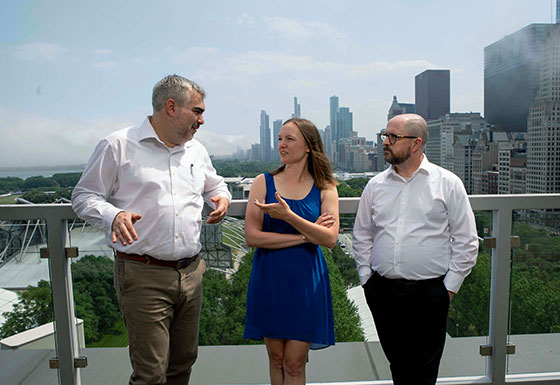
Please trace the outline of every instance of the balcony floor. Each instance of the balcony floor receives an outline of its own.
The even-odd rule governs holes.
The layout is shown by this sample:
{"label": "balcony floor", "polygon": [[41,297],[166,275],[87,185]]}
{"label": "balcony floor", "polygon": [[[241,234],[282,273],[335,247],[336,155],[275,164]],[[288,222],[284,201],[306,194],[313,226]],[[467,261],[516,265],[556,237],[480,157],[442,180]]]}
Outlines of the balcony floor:
{"label": "balcony floor", "polygon": [[[390,379],[389,367],[378,342],[339,343],[334,347],[323,350],[310,352],[307,374],[308,383],[355,381],[369,381],[381,379]],[[193,369],[191,383],[196,385],[215,384],[268,384],[268,365],[264,345],[240,345],[238,346],[200,346],[199,358]],[[55,370],[48,369],[48,359],[55,354],[53,350],[28,350],[22,349],[12,351],[0,350],[0,377],[3,385],[54,385],[58,384]],[[541,335],[512,336],[512,340],[517,346],[516,354],[510,357],[509,369],[511,373],[547,372],[560,370],[560,334],[543,334]],[[115,384],[127,384],[131,370],[127,348],[88,348],[81,353],[88,357],[88,367],[81,371],[82,385]],[[440,377],[471,376],[485,374],[486,359],[478,354],[479,345],[486,343],[486,337],[470,337],[468,338],[448,338],[440,370]]]}

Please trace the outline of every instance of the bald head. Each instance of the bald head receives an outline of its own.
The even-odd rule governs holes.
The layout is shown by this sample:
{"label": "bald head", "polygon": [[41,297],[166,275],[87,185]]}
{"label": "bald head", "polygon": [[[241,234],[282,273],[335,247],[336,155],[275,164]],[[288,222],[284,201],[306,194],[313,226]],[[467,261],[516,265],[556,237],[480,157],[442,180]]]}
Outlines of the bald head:
{"label": "bald head", "polygon": [[415,136],[421,139],[421,147],[424,148],[428,139],[428,129],[426,121],[419,115],[415,114],[402,114],[394,117],[388,122],[387,127],[394,125],[403,129],[407,136],[408,135]]}

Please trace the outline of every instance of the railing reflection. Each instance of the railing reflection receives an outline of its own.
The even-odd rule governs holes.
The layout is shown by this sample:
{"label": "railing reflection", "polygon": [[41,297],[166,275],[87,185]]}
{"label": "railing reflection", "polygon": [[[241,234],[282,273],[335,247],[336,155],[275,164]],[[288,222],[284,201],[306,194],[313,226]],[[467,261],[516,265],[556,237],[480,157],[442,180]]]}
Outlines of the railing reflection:
{"label": "railing reflection", "polygon": [[[507,366],[507,351],[510,316],[510,304],[511,247],[513,210],[544,209],[560,209],[560,194],[544,194],[540,195],[499,195],[471,196],[470,200],[474,211],[492,211],[492,223],[488,234],[495,239],[491,254],[490,295],[488,335],[486,351],[490,353],[486,358],[486,374],[479,376],[443,379],[439,383],[467,384],[476,382],[480,383],[503,384],[511,381],[522,384],[548,384],[557,383],[560,379],[560,373],[520,374],[508,375]],[[69,244],[67,220],[73,221],[77,219],[69,205],[0,205],[0,220],[35,221],[39,218],[45,221],[48,244],[48,261],[50,268],[56,336],[56,357],[52,365],[58,367],[60,384],[80,384],[80,367],[85,364],[84,359],[80,357],[80,352],[75,324],[74,308],[69,261],[66,257],[66,249]],[[216,228],[220,234],[205,234],[207,251],[219,256],[215,262],[227,272],[235,262],[237,252],[244,252],[246,247],[242,235],[242,220],[231,218],[228,224],[240,231],[226,231]],[[358,198],[340,198],[340,214],[354,214],[357,208]],[[233,217],[243,217],[247,200],[233,201],[228,214]],[[213,241],[219,236],[228,239],[228,247],[225,248]],[[379,384],[388,382],[366,382],[372,384]]]}

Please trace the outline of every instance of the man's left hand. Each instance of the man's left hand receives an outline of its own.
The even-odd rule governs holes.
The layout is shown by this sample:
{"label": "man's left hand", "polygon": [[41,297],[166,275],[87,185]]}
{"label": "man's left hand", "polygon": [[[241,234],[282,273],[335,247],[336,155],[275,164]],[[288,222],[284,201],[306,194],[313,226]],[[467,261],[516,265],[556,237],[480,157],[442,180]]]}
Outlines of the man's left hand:
{"label": "man's left hand", "polygon": [[220,222],[226,215],[229,205],[229,201],[227,198],[220,196],[215,196],[210,199],[216,206],[216,209],[209,214],[209,217],[206,222],[209,224],[215,224]]}
{"label": "man's left hand", "polygon": [[453,299],[454,293],[450,291],[448,291],[449,298],[450,304],[452,300]]}

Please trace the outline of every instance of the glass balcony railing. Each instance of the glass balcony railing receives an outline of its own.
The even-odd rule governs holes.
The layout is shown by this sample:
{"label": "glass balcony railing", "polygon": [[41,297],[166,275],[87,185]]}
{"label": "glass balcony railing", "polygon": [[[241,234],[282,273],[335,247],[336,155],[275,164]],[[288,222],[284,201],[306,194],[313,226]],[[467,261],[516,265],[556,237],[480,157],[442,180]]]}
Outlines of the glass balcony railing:
{"label": "glass balcony railing", "polygon": [[[560,380],[560,305],[558,298],[560,291],[560,230],[559,224],[560,194],[487,196],[470,196],[477,220],[481,246],[477,265],[453,301],[448,320],[448,335],[438,383],[447,384],[485,383],[490,384],[558,384]],[[18,366],[3,365],[0,369],[1,383],[84,384],[125,383],[131,371],[126,349],[84,347],[84,334],[91,333],[87,320],[76,320],[75,309],[88,306],[88,299],[81,294],[76,270],[72,286],[72,256],[76,254],[75,245],[80,245],[79,256],[91,254],[112,258],[112,253],[105,243],[104,235],[77,219],[69,205],[0,205],[0,241],[5,252],[0,255],[0,284],[11,291],[25,289],[25,284],[10,285],[22,272],[15,274],[11,264],[24,271],[26,263],[34,264],[33,275],[28,282],[46,279],[52,292],[54,349],[39,345],[31,345],[24,351],[7,344],[0,353],[2,362],[19,362]],[[308,367],[308,383],[367,384],[391,384],[387,363],[374,336],[366,333],[366,342],[338,343],[335,347],[312,353]],[[202,348],[197,363],[193,369],[193,383],[203,384],[236,383],[264,383],[268,381],[266,355],[262,347],[234,345]],[[243,217],[247,201],[232,201],[227,220],[221,225],[206,227],[201,237],[204,245],[202,252],[213,268],[229,276],[235,272],[244,255],[250,250],[245,243],[243,233]],[[342,233],[339,238],[339,244],[344,253],[351,256],[351,229],[359,198],[340,198]],[[228,375],[233,369],[247,378],[237,380]],[[227,359],[218,362],[218,351]],[[263,371],[252,376],[259,364]],[[245,360],[237,360],[243,354],[251,356]]]}

